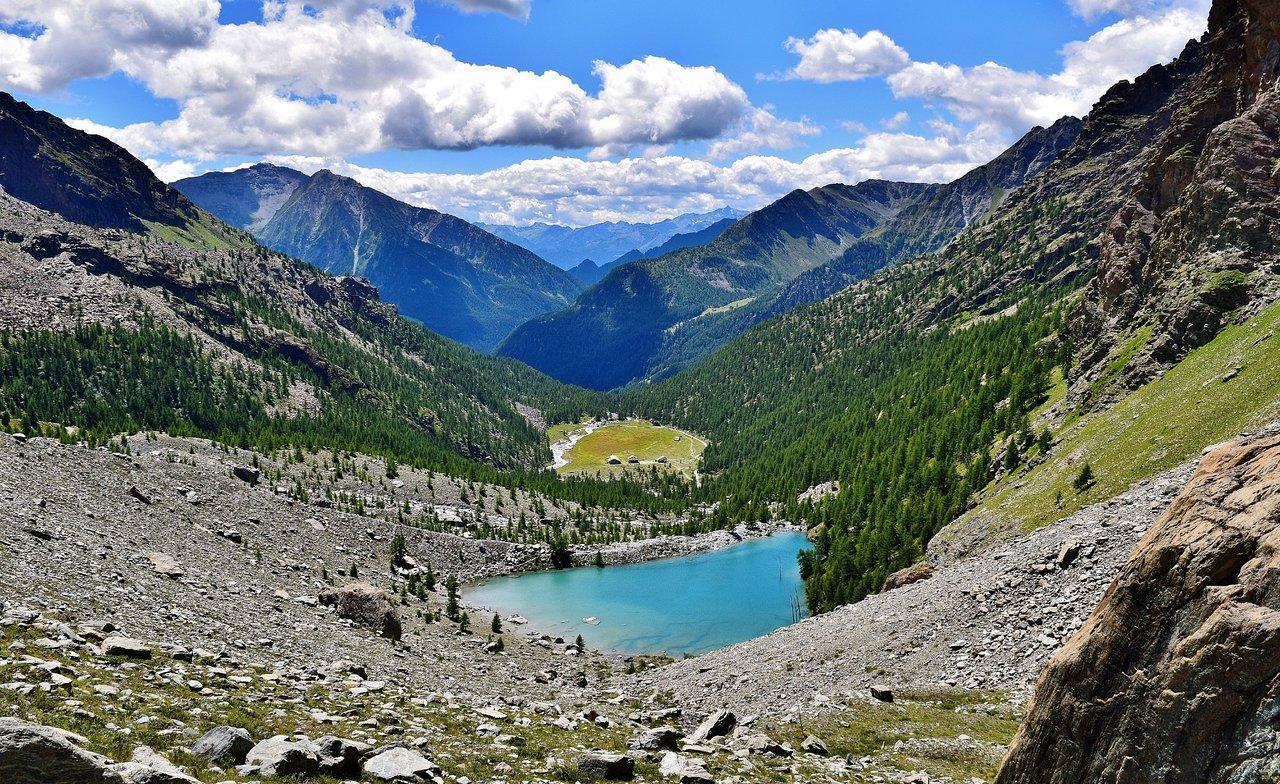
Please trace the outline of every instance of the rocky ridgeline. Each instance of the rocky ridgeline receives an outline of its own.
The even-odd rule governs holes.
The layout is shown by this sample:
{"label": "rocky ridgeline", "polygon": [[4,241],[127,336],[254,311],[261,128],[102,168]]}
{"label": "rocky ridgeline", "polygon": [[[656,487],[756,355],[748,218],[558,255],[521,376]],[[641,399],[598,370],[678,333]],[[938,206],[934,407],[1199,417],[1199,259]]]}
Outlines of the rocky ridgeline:
{"label": "rocky ridgeline", "polygon": [[636,675],[635,688],[672,689],[682,703],[799,716],[817,709],[834,709],[862,699],[868,687],[881,682],[900,688],[990,690],[1005,693],[1016,703],[1026,695],[1045,662],[1083,623],[1132,548],[1189,477],[1193,466],[1186,465],[1058,522],[964,560],[942,566],[933,575],[758,638],[667,667],[655,674]]}

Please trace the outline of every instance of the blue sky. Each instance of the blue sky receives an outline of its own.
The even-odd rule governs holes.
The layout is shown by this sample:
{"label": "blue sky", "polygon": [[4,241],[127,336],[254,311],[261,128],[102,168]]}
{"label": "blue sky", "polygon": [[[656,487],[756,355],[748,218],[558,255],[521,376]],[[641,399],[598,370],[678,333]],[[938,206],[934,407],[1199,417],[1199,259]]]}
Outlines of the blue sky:
{"label": "blue sky", "polygon": [[0,87],[125,145],[166,179],[268,159],[310,170],[329,167],[405,199],[483,221],[582,223],[615,218],[645,219],[722,206],[757,207],[793,188],[876,177],[945,181],[988,159],[1035,124],[1082,112],[1113,82],[1175,56],[1187,39],[1202,32],[1208,0],[844,0],[697,2],[673,0],[306,0],[0,0]]}

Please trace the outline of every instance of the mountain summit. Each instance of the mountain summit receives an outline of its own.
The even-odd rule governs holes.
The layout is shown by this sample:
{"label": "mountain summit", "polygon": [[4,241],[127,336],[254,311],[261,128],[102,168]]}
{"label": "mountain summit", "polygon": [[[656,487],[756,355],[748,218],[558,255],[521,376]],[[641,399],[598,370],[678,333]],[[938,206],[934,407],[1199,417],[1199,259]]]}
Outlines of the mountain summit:
{"label": "mountain summit", "polygon": [[364,276],[376,285],[385,299],[436,332],[481,350],[491,350],[519,323],[567,305],[581,288],[569,275],[530,252],[451,215],[407,204],[325,169],[310,176],[283,167],[261,164],[238,171],[208,174],[174,183],[194,201],[227,221],[249,231],[268,247],[314,264],[329,273]]}

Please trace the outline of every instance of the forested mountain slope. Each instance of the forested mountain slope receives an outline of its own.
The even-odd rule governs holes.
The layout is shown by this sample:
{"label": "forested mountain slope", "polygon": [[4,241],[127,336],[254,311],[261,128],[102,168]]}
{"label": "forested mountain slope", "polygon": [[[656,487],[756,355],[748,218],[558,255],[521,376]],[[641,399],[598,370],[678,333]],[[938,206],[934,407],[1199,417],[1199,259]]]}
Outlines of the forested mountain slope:
{"label": "forested mountain slope", "polygon": [[1066,117],[1050,128],[1034,128],[1013,148],[952,184],[926,185],[871,181],[854,186],[836,185],[793,194],[739,221],[715,242],[644,263],[585,292],[571,308],[520,327],[499,351],[522,359],[556,377],[603,389],[643,378],[658,379],[691,366],[762,319],[829,295],[883,267],[936,249],[984,215],[1027,178],[1043,168],[1074,140],[1081,122]]}
{"label": "forested mountain slope", "polygon": [[514,327],[535,316],[564,307],[581,289],[571,276],[528,251],[451,215],[409,205],[326,170],[309,176],[279,167],[261,165],[227,173],[213,173],[175,183],[202,207],[251,232],[267,247],[309,262],[330,273],[362,276],[374,282],[385,299],[399,306],[402,312],[441,334],[482,350],[491,350]]}
{"label": "forested mountain slope", "polygon": [[856,186],[832,185],[807,191],[794,191],[773,204],[738,221],[711,244],[619,267],[564,311],[533,320],[517,329],[499,348],[499,353],[520,359],[554,377],[596,389],[610,389],[645,376],[662,347],[667,330],[710,309],[746,302],[763,292],[774,290],[804,271],[832,257],[854,239],[877,226],[931,187],[926,185],[869,181]]}
{"label": "forested mountain slope", "polygon": [[[1207,36],[1189,44],[1178,60],[1111,88],[1085,119],[1078,139],[1056,161],[1008,197],[998,212],[964,232],[941,252],[883,272],[830,298],[763,323],[693,370],[630,395],[631,406],[707,435],[708,496],[733,497],[717,512],[726,519],[772,513],[819,522],[817,555],[806,565],[810,603],[820,610],[876,590],[885,575],[917,558],[934,533],[972,502],[970,491],[1012,474],[1016,486],[1028,463],[1063,461],[1080,467],[1089,445],[1058,453],[1055,445],[1075,420],[1046,420],[1033,429],[1032,414],[1050,390],[1052,367],[1064,368],[1077,417],[1125,390],[1124,379],[1154,378],[1160,365],[1143,361],[1144,347],[1204,344],[1224,324],[1246,318],[1276,299],[1275,139],[1280,137],[1274,108],[1280,34],[1274,6],[1250,0],[1217,0]],[[830,479],[842,483],[839,496],[812,510],[795,500],[804,488]],[[1259,395],[1241,403],[1266,409],[1277,393],[1226,385],[1221,394]],[[1185,303],[1192,303],[1194,331],[1180,328]],[[1124,428],[1106,433],[1111,440],[1127,438]],[[1194,437],[1178,448],[1199,450]]]}
{"label": "forested mountain slope", "polygon": [[[83,215],[70,206],[63,218],[1,192],[0,229],[0,425],[36,434],[55,423],[77,429],[49,431],[101,445],[117,434],[149,430],[203,436],[262,450],[286,447],[358,451],[461,476],[544,489],[553,496],[645,509],[668,503],[629,483],[560,482],[541,470],[551,460],[541,424],[603,414],[607,405],[599,396],[562,385],[518,363],[477,354],[404,319],[362,278],[336,277],[255,244],[251,238],[190,206],[117,145],[69,128],[50,114],[30,114],[41,137],[61,140],[46,150],[71,180],[68,187],[101,194],[84,173],[92,165],[139,171],[141,192],[161,194],[161,203],[187,204],[197,222],[240,244],[179,238],[164,225],[148,234],[72,222],[159,208],[115,199],[108,191]],[[0,118],[0,133],[13,133],[10,117]]]}

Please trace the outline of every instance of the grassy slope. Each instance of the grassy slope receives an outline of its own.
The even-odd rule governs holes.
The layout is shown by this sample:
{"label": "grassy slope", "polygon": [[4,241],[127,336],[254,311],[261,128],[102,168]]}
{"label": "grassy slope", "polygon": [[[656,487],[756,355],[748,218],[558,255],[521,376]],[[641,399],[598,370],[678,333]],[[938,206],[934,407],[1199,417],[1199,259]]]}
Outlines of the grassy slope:
{"label": "grassy slope", "polygon": [[[568,465],[559,470],[563,474],[575,473],[593,475],[598,472],[609,474],[625,471],[628,466],[609,466],[607,460],[613,454],[624,460],[633,454],[645,463],[640,467],[647,471],[651,462],[664,455],[669,458],[669,470],[677,470],[691,477],[706,446],[705,441],[682,431],[641,420],[630,420],[602,426],[576,443],[567,453]],[[551,435],[567,435],[567,432],[554,431]]]}
{"label": "grassy slope", "polygon": [[[1066,424],[1047,462],[988,489],[975,508],[956,523],[961,527],[977,518],[993,521],[995,530],[1013,531],[1034,529],[1070,514],[1087,504],[1113,497],[1135,482],[1146,479],[1196,456],[1205,448],[1280,417],[1280,308],[1278,304],[1243,324],[1230,327],[1209,344],[1196,351],[1162,377],[1137,390],[1110,409]],[[1093,466],[1097,483],[1080,494],[1071,485],[1086,460]]]}

